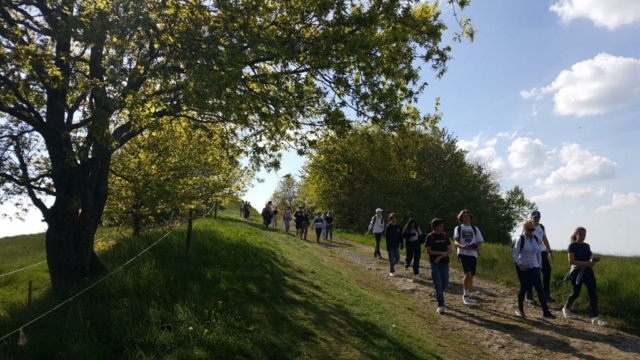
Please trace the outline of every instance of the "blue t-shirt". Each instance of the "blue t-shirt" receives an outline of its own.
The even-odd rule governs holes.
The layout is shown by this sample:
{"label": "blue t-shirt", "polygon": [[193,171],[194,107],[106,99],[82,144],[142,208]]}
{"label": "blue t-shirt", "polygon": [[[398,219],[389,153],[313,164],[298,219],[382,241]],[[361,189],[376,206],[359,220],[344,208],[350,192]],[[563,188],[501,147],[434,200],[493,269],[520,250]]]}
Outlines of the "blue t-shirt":
{"label": "blue t-shirt", "polygon": [[590,261],[592,254],[589,244],[585,243],[581,243],[573,242],[568,247],[568,253],[574,253],[574,260],[581,261]]}

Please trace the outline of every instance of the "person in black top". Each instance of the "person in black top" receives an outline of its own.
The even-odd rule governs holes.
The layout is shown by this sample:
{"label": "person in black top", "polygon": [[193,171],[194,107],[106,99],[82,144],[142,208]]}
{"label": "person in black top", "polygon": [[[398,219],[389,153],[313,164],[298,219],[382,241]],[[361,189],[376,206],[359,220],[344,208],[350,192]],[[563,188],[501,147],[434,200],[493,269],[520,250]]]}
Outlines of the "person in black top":
{"label": "person in black top", "polygon": [[331,243],[332,242],[333,230],[334,219],[331,212],[329,211],[325,217],[325,234],[324,238],[325,240],[330,239]]}
{"label": "person in black top", "polygon": [[274,207],[273,211],[272,212],[272,219],[273,227],[276,228],[278,227],[278,221],[277,223],[278,217],[277,219],[278,212],[277,207]]}
{"label": "person in black top", "polygon": [[592,257],[592,253],[588,244],[584,242],[586,235],[586,229],[578,226],[571,237],[571,243],[568,248],[568,258],[571,265],[570,272],[566,275],[565,280],[571,281],[573,287],[573,291],[568,297],[563,309],[563,314],[565,318],[572,318],[575,316],[570,312],[570,307],[580,294],[583,282],[586,285],[590,302],[591,309],[592,325],[603,326],[607,325],[600,317],[598,310],[596,283],[596,279],[593,269],[600,260],[600,257]]}
{"label": "person in black top", "polygon": [[389,223],[386,227],[385,232],[386,247],[387,249],[390,267],[390,276],[395,276],[395,266],[400,260],[400,248],[403,247],[402,226],[397,223],[397,218],[396,214],[392,213],[389,216]]}
{"label": "person in black top", "polygon": [[310,219],[311,215],[306,211],[304,211],[303,214],[303,218],[301,232],[301,237],[304,236],[304,240],[308,240],[307,239],[308,228],[310,223]]}
{"label": "person in black top", "polygon": [[303,206],[299,206],[299,210],[294,213],[294,218],[297,238],[302,239],[303,229],[302,230],[303,224],[303,220],[304,222],[305,217],[303,209]]}
{"label": "person in black top", "polygon": [[448,236],[444,231],[444,225],[443,220],[436,218],[431,221],[432,232],[428,234],[425,245],[427,253],[429,256],[430,268],[438,304],[437,313],[443,314],[445,310],[444,292],[448,285],[449,281],[449,255],[451,251],[451,242]]}
{"label": "person in black top", "polygon": [[419,267],[421,255],[421,247],[420,238],[422,234],[421,230],[418,225],[416,220],[411,218],[404,227],[403,232],[403,236],[406,241],[406,252],[405,269],[409,268],[413,261],[413,270],[415,278],[419,277]]}

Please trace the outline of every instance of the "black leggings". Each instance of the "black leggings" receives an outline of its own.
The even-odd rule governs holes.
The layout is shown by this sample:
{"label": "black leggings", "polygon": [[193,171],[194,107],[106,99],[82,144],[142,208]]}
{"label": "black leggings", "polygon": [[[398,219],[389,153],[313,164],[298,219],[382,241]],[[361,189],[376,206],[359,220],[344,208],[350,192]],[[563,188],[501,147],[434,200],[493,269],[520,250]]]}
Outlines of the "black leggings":
{"label": "black leggings", "polygon": [[421,247],[419,241],[415,240],[416,241],[406,241],[406,258],[405,267],[408,268],[413,261],[413,271],[415,275],[419,275],[419,267],[421,255]]}
{"label": "black leggings", "polygon": [[518,278],[520,283],[520,288],[518,294],[518,307],[520,311],[523,311],[523,305],[526,291],[530,288],[535,288],[543,311],[545,313],[549,312],[546,299],[541,282],[540,275],[540,268],[530,268],[525,271],[520,270],[520,266],[516,265],[516,269]]}
{"label": "black leggings", "polygon": [[576,284],[577,277],[581,270],[574,270],[570,275],[570,279],[573,286],[573,291],[568,297],[566,303],[564,307],[569,309],[576,299],[579,297],[583,283],[587,288],[587,290],[590,302],[591,310],[591,316],[596,318],[599,314],[598,309],[596,285],[596,280],[595,275],[593,269],[588,267],[584,268],[584,272],[581,283]]}
{"label": "black leggings", "polygon": [[322,232],[323,229],[321,228],[315,228],[316,235],[317,241],[318,243],[320,240],[320,239]]}

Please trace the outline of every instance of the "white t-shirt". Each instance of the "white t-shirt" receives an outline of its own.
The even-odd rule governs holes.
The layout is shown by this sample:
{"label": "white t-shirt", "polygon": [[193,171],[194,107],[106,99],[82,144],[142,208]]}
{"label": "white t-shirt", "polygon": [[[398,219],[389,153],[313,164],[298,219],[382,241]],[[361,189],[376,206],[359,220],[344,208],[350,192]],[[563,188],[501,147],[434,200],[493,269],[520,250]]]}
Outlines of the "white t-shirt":
{"label": "white t-shirt", "polygon": [[[484,240],[480,231],[478,227],[475,227],[476,231],[475,234],[472,226],[461,225],[455,227],[454,232],[454,239],[457,237],[462,245],[481,244]],[[478,252],[474,250],[469,250],[457,248],[457,255],[467,255],[476,257],[478,256]],[[462,235],[459,234],[461,228]]]}
{"label": "white t-shirt", "polygon": [[544,244],[543,239],[545,235],[546,237],[546,232],[539,223],[534,231],[534,235],[536,235],[542,245],[542,251],[549,251]]}

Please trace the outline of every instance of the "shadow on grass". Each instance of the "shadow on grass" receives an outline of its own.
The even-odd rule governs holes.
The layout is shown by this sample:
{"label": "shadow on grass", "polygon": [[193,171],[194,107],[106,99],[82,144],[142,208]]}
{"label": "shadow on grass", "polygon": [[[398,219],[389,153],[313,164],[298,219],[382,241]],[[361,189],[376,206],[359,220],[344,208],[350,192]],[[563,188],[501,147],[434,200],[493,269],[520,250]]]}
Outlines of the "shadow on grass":
{"label": "shadow on grass", "polygon": [[[226,235],[211,229],[205,231],[194,229],[193,247],[188,255],[184,248],[184,232],[178,231],[122,271],[30,327],[28,346],[16,346],[17,336],[0,344],[0,359],[127,359],[131,358],[248,359],[350,358],[386,359],[390,358],[407,359],[426,355],[414,353],[376,324],[353,316],[349,309],[336,301],[325,301],[331,298],[303,272],[296,269],[264,242],[251,242],[234,238],[238,234]],[[139,239],[118,243],[103,257],[113,263],[123,263],[151,240]],[[13,329],[27,319],[24,309],[12,309],[18,316],[0,320],[0,334]],[[33,314],[39,314],[49,309],[56,300],[49,298],[33,305]],[[249,226],[260,227],[243,220],[237,219]],[[235,222],[227,218],[222,221]]]}

